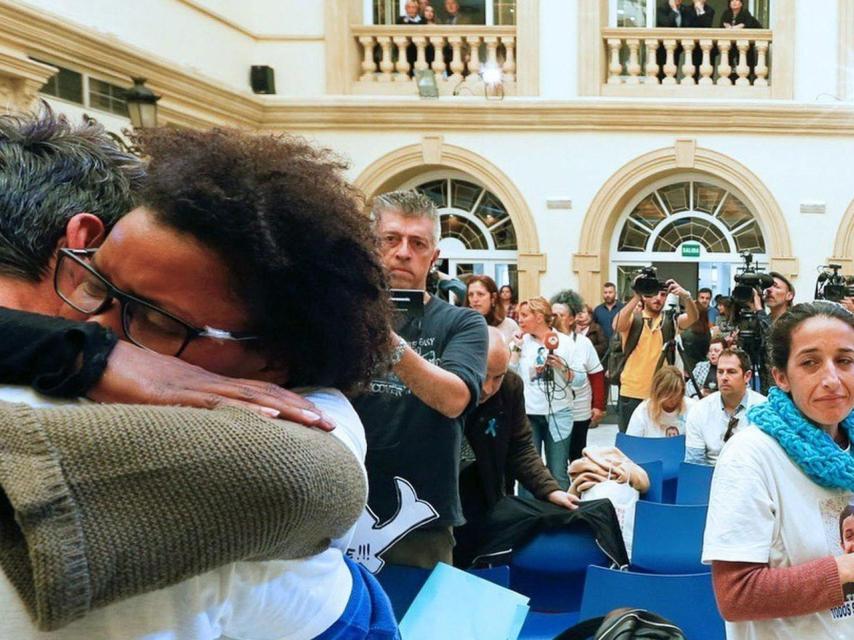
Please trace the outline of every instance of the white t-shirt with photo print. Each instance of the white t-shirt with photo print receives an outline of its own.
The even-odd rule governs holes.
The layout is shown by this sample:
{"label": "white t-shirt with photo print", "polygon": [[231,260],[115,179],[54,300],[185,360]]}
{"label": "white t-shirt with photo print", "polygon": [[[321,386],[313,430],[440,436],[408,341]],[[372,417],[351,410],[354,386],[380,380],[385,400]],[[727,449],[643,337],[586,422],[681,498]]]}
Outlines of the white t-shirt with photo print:
{"label": "white t-shirt with photo print", "polygon": [[[587,374],[585,341],[596,354],[590,340],[583,336],[573,337],[556,331],[559,342],[553,353],[567,363],[572,371],[572,379],[570,383],[556,370],[554,374],[554,382],[548,383],[545,376],[545,363],[550,352],[529,334],[523,335],[519,363],[513,367],[523,380],[526,411],[527,415],[549,415],[565,409],[573,409],[575,396],[587,381]],[[573,420],[579,419],[573,412]]]}
{"label": "white t-shirt with photo print", "polygon": [[[758,428],[750,428],[737,433],[727,444],[718,460],[712,484],[702,558],[703,562],[719,561],[765,563],[772,568],[791,567],[824,557],[840,555],[842,550],[839,532],[839,515],[854,497],[851,492],[823,488],[806,476],[774,439]],[[854,640],[854,601],[847,606],[801,616],[744,622],[726,623],[727,640],[816,639]]]}
{"label": "white t-shirt with photo print", "polygon": [[688,410],[696,403],[695,399],[685,397],[682,410],[678,409],[672,412],[666,412],[662,411],[658,423],[653,422],[649,410],[649,399],[645,400],[633,411],[627,430],[627,435],[642,437],[665,437],[681,435],[687,432],[685,428]]}

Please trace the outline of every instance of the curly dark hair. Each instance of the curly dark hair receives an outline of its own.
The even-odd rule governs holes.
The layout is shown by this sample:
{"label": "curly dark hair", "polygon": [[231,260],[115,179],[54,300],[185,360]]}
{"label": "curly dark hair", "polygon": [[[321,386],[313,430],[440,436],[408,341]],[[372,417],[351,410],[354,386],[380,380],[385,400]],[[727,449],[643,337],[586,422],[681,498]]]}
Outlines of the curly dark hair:
{"label": "curly dark hair", "polygon": [[329,151],[311,146],[303,139],[282,135],[257,135],[225,128],[205,131],[163,128],[141,132],[134,140],[150,159],[149,178],[139,200],[159,221],[179,231],[188,233],[217,253],[230,270],[232,292],[246,304],[252,324],[251,330],[261,336],[258,348],[288,371],[287,386],[323,385],[354,392],[388,356],[391,311],[383,268],[379,262],[375,239],[357,191],[341,177],[346,165]]}

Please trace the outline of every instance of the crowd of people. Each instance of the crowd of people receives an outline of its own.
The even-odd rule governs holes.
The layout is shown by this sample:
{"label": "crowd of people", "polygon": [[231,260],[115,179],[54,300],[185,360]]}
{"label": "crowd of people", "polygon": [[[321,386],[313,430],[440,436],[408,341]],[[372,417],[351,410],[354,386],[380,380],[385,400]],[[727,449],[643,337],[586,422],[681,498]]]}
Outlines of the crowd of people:
{"label": "crowd of people", "polygon": [[[594,512],[607,547],[617,519],[608,501],[582,501],[606,475],[645,492],[650,478],[619,451],[587,448],[587,432],[605,419],[609,389],[616,386],[619,429],[637,437],[686,437],[686,462],[716,466],[704,551],[732,637],[839,637],[836,625],[852,616],[846,583],[853,580],[854,460],[849,453],[854,402],[854,315],[831,302],[793,305],[794,286],[780,273],[746,305],[700,289],[697,297],[671,279],[651,291],[635,280],[631,297],[622,304],[611,282],[593,309],[573,290],[518,301],[512,287],[484,275],[469,276],[457,305],[427,288],[439,255],[440,224],[435,202],[416,190],[376,195],[368,218],[337,157],[300,139],[227,130],[148,129],[133,140],[143,159],[123,151],[94,120],[73,125],[44,106],[36,115],[0,116],[0,454],[0,605],[6,630],[15,638],[263,638],[287,628],[290,638],[398,638],[397,620],[375,574],[388,564],[431,569],[441,562],[467,567],[493,548],[503,549],[540,517],[565,523]],[[761,372],[742,345],[751,330],[769,355]],[[404,312],[394,310],[388,289],[417,291]]]}
{"label": "crowd of people", "polygon": [[467,24],[466,17],[460,10],[459,0],[445,0],[442,6],[438,11],[429,0],[408,0],[404,7],[404,14],[398,17],[397,24],[412,25],[433,25],[437,24],[450,25]]}

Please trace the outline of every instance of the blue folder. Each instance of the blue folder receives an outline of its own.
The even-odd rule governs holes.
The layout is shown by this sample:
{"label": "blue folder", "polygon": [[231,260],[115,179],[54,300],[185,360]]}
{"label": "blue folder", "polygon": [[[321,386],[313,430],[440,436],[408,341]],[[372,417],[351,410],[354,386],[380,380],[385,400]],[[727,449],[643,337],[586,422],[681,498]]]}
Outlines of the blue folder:
{"label": "blue folder", "polygon": [[435,640],[439,638],[452,638],[456,640],[517,640],[529,609],[529,598],[510,590],[440,562],[435,568],[416,597],[400,624],[402,640]]}

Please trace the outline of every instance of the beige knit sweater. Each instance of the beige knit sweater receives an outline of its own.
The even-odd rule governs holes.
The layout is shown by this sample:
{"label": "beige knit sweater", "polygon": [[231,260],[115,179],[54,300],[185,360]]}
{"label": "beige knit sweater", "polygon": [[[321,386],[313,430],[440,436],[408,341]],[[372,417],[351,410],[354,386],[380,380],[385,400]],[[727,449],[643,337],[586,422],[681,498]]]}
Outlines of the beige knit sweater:
{"label": "beige knit sweater", "polygon": [[354,456],[334,436],[295,424],[261,418],[250,412],[234,409],[211,411],[181,408],[119,405],[89,405],[36,410],[25,405],[0,403],[0,564],[41,630],[54,630],[98,607],[137,594],[158,589],[235,561],[258,559],[294,559],[318,553],[353,524],[364,507],[367,490],[363,470]]}

